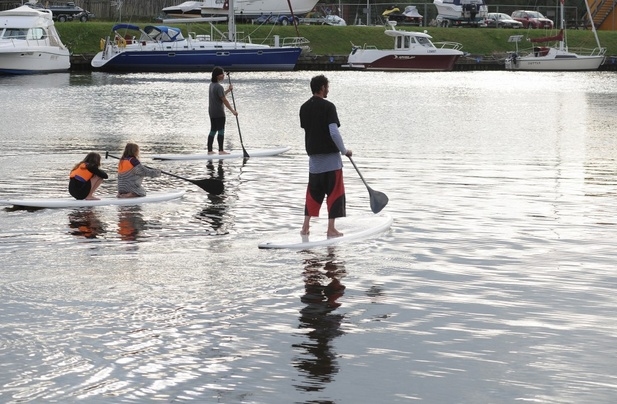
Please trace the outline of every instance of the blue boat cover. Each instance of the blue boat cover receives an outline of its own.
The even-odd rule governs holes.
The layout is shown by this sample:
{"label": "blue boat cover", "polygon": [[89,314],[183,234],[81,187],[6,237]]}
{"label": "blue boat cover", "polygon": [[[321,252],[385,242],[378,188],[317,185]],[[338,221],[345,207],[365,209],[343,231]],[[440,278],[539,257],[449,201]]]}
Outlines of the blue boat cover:
{"label": "blue boat cover", "polygon": [[[145,26],[144,31],[148,37],[155,41],[164,42],[173,42],[185,40],[179,28],[164,26],[160,26]],[[113,26],[113,31],[124,29],[131,30],[140,31],[139,26],[134,25],[130,24],[123,23]]]}
{"label": "blue boat cover", "polygon": [[148,36],[155,40],[163,42],[172,42],[184,40],[184,38],[179,28],[172,27],[166,26],[146,26],[144,29]]}
{"label": "blue boat cover", "polygon": [[114,26],[113,25],[112,31],[115,31],[119,29],[128,29],[135,30],[139,31],[139,27],[131,24],[122,23]]}

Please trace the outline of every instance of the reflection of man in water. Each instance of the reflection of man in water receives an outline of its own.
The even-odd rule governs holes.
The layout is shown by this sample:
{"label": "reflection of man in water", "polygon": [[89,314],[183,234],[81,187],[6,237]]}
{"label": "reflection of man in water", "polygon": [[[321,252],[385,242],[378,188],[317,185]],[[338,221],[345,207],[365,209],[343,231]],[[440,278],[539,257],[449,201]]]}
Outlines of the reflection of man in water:
{"label": "reflection of man in water", "polygon": [[[341,264],[331,260],[324,262],[317,259],[311,259],[306,261],[304,276],[305,280],[305,293],[300,300],[307,305],[300,310],[300,323],[299,328],[309,330],[304,335],[308,338],[305,342],[293,345],[293,347],[303,349],[305,353],[299,353],[294,364],[307,379],[305,383],[296,385],[297,389],[305,391],[318,391],[324,389],[338,371],[338,363],[336,359],[336,355],[332,350],[331,341],[344,333],[339,329],[345,315],[331,313],[342,304],[337,301],[344,293],[345,287],[340,281],[345,275],[345,271]],[[333,258],[330,254],[329,259]]]}

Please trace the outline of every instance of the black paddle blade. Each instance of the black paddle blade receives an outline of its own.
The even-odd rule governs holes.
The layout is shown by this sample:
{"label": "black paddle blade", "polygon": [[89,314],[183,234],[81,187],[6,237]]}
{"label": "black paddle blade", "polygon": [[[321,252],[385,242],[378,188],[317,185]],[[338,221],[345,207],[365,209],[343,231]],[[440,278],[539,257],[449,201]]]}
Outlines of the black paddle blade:
{"label": "black paddle blade", "polygon": [[222,181],[214,179],[203,179],[199,180],[188,180],[192,183],[207,192],[214,195],[221,195],[224,191],[224,186]]}
{"label": "black paddle blade", "polygon": [[383,192],[376,191],[370,188],[368,188],[369,193],[370,197],[370,205],[372,212],[376,214],[380,212],[388,204],[389,200],[386,194],[382,193]]}

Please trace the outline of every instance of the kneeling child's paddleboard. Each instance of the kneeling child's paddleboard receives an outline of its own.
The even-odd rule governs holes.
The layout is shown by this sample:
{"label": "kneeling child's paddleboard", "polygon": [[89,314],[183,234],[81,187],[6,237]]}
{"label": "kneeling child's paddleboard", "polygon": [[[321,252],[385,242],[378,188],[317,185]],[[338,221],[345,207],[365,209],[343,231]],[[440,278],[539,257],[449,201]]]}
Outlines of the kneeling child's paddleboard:
{"label": "kneeling child's paddleboard", "polygon": [[127,198],[118,198],[114,196],[101,197],[99,200],[77,200],[73,198],[37,198],[0,200],[0,205],[10,205],[23,207],[40,208],[64,208],[115,205],[123,206],[166,201],[182,197],[185,192],[184,190],[175,190],[168,192],[152,192],[143,197]]}

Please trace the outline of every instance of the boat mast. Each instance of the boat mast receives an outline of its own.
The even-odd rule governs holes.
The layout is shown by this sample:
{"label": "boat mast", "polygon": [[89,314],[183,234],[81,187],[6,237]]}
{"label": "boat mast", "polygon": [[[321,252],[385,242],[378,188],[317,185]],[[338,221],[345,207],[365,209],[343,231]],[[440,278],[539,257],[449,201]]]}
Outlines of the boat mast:
{"label": "boat mast", "polygon": [[560,0],[560,29],[562,32],[562,38],[559,42],[559,47],[560,51],[563,51],[568,52],[567,45],[566,44],[565,49],[564,48],[564,44],[565,40],[564,37],[566,34],[564,31],[564,0]]}
{"label": "boat mast", "polygon": [[592,30],[594,34],[598,48],[601,49],[602,49],[599,40],[593,19],[591,14],[589,5],[587,0],[585,0],[586,9],[587,11],[587,15],[591,24]]}
{"label": "boat mast", "polygon": [[228,5],[229,5],[228,16],[228,37],[229,41],[233,42],[237,42],[236,33],[235,16],[233,0],[229,0]]}

